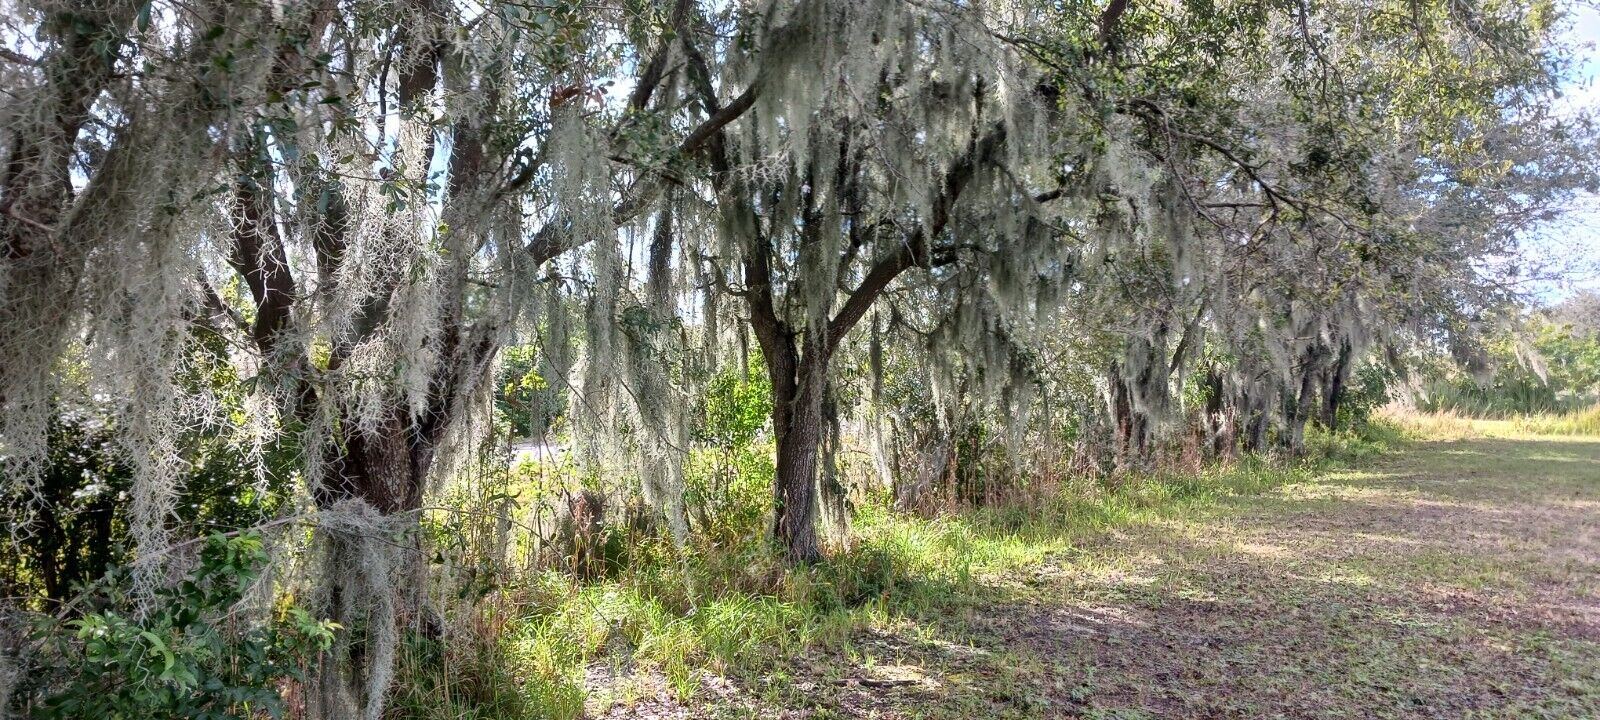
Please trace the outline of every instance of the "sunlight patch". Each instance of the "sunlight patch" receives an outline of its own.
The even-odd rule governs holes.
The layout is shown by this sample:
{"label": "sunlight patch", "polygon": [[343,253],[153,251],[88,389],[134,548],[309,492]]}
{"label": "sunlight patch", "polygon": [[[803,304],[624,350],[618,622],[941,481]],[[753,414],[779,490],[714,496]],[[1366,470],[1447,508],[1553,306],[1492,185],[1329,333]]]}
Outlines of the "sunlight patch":
{"label": "sunlight patch", "polygon": [[1254,556],[1276,559],[1285,559],[1294,558],[1296,554],[1281,546],[1272,544],[1257,542],[1235,542],[1235,550]]}
{"label": "sunlight patch", "polygon": [[1317,573],[1309,575],[1290,575],[1296,579],[1320,584],[1341,585],[1356,587],[1372,587],[1378,584],[1375,578],[1369,574],[1343,568],[1329,567]]}

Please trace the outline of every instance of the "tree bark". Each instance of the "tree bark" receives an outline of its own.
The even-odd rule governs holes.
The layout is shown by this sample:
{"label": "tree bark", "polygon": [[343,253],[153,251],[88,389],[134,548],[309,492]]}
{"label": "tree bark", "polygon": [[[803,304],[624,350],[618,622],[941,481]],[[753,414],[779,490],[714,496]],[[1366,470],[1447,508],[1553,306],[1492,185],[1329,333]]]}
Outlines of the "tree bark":
{"label": "tree bark", "polygon": [[435,443],[421,436],[418,427],[403,417],[405,410],[399,407],[378,433],[370,435],[357,431],[349,432],[344,440],[344,448],[329,461],[329,477],[323,481],[316,498],[319,506],[327,508],[342,500],[359,499],[385,515],[417,510],[421,505],[425,483],[435,452]]}
{"label": "tree bark", "polygon": [[[71,297],[82,274],[88,248],[81,242],[63,242],[62,225],[74,200],[70,166],[83,125],[89,120],[95,100],[112,85],[114,68],[103,48],[134,20],[137,4],[123,0],[94,7],[71,4],[58,15],[78,22],[49,21],[39,28],[41,40],[53,44],[38,63],[43,76],[39,100],[23,99],[20,104],[36,102],[35,110],[16,119],[0,170],[0,283],[5,319],[0,325],[0,413],[48,400],[35,389],[43,385],[45,373],[34,359],[59,355],[63,340],[54,330],[68,321],[73,302],[50,303],[47,299]],[[0,433],[8,425],[0,418]]]}
{"label": "tree bark", "polygon": [[850,516],[848,490],[840,473],[838,458],[842,442],[842,430],[835,389],[830,381],[825,386],[821,420],[822,426],[819,455],[818,493],[822,523],[828,538],[835,543],[842,542],[848,537]]}
{"label": "tree bark", "polygon": [[1318,381],[1327,352],[1319,345],[1312,345],[1306,352],[1302,362],[1298,392],[1292,396],[1285,399],[1285,408],[1287,433],[1282,442],[1292,455],[1298,456],[1305,454],[1305,428],[1316,407],[1317,399]]}
{"label": "tree bark", "polygon": [[134,16],[138,4],[122,0],[103,7],[74,7],[67,15],[77,22],[50,21],[43,31],[58,43],[40,62],[45,78],[41,111],[15,130],[6,165],[0,168],[0,255],[15,262],[23,259],[48,242],[61,215],[71,201],[70,161],[79,135],[96,98],[111,84],[114,67],[103,47],[119,38]]}
{"label": "tree bark", "polygon": [[1341,343],[1333,365],[1325,374],[1321,395],[1319,422],[1330,431],[1337,431],[1339,423],[1339,411],[1345,395],[1352,364],[1353,349],[1348,341]]}
{"label": "tree bark", "polygon": [[823,405],[828,356],[814,343],[807,343],[807,352],[801,356],[792,336],[786,336],[775,352],[765,351],[763,355],[774,390],[772,416],[776,441],[776,473],[774,483],[775,516],[774,533],[790,562],[800,564],[815,562],[823,556],[816,528],[818,510],[816,493],[818,460],[822,437]]}
{"label": "tree bark", "polygon": [[1236,404],[1239,410],[1239,415],[1244,424],[1242,447],[1244,451],[1253,453],[1265,450],[1269,419],[1268,412],[1269,404],[1258,396],[1242,391]]}

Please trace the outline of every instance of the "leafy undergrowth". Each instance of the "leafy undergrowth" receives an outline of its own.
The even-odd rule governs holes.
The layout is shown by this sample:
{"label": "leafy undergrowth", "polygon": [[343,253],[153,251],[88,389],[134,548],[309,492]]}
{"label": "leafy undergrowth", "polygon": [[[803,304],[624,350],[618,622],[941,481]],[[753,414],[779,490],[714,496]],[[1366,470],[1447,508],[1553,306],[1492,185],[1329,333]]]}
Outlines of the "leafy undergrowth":
{"label": "leafy undergrowth", "polygon": [[581,585],[553,573],[483,615],[482,648],[413,666],[453,666],[454,689],[408,681],[395,709],[406,717],[928,717],[1591,717],[1600,711],[1600,566],[1600,438],[1534,436],[1507,425],[1470,426],[1460,440],[1427,440],[1412,423],[1405,452],[1374,456],[1401,437],[1322,437],[1318,452],[1334,461],[1287,468],[1256,460],[1196,475],[1127,479],[1116,488],[1070,487],[1033,506],[973,511],[931,520],[870,511],[858,519],[855,546],[808,570],[787,572],[753,541],[691,547],[687,560],[636,562],[619,578]]}

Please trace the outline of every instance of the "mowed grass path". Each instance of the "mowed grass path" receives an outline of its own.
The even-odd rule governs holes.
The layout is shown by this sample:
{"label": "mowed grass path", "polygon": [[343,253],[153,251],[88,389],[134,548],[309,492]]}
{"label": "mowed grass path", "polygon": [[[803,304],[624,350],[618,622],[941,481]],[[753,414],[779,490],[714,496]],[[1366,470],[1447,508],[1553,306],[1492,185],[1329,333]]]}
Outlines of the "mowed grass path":
{"label": "mowed grass path", "polygon": [[908,613],[891,613],[839,643],[779,660],[764,670],[710,683],[689,703],[637,701],[598,712],[608,717],[979,718],[1600,718],[1600,437],[1486,437],[1463,439],[1414,443],[1361,469],[1332,472],[1251,495],[1223,497],[1079,541],[1025,570],[974,578],[980,587]]}

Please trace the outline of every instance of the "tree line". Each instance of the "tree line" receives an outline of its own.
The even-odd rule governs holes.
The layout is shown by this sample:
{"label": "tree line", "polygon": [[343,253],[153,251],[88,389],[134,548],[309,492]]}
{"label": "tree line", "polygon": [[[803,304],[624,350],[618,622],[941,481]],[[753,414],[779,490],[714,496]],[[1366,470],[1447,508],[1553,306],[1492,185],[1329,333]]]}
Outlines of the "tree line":
{"label": "tree line", "polygon": [[847,524],[852,495],[841,452],[862,445],[899,506],[914,509],[939,487],[978,502],[1006,478],[1029,478],[1056,452],[1073,471],[1108,476],[1145,471],[1186,454],[1207,462],[1253,452],[1305,453],[1308,425],[1333,429],[1360,417],[1419,356],[1487,369],[1524,293],[1523,239],[1596,184],[1590,118],[1558,109],[1571,51],[1559,43],[1564,8],[1550,3],[1189,1],[1176,4],[813,0],[565,2],[44,0],[9,4],[0,71],[0,461],[14,550],[2,564],[21,606],[53,610],[112,563],[147,597],[200,560],[169,549],[205,531],[313,517],[306,584],[313,614],[346,628],[321,649],[308,708],[327,717],[381,716],[401,617],[417,617],[419,518],[512,412],[538,413],[519,427],[560,436],[582,468],[623,477],[649,508],[644,520],[680,542],[697,527],[685,499],[686,462],[708,443],[708,400],[754,382],[768,395],[753,430],[772,442],[771,527],[775,547],[800,566],[826,556],[819,527]]}

